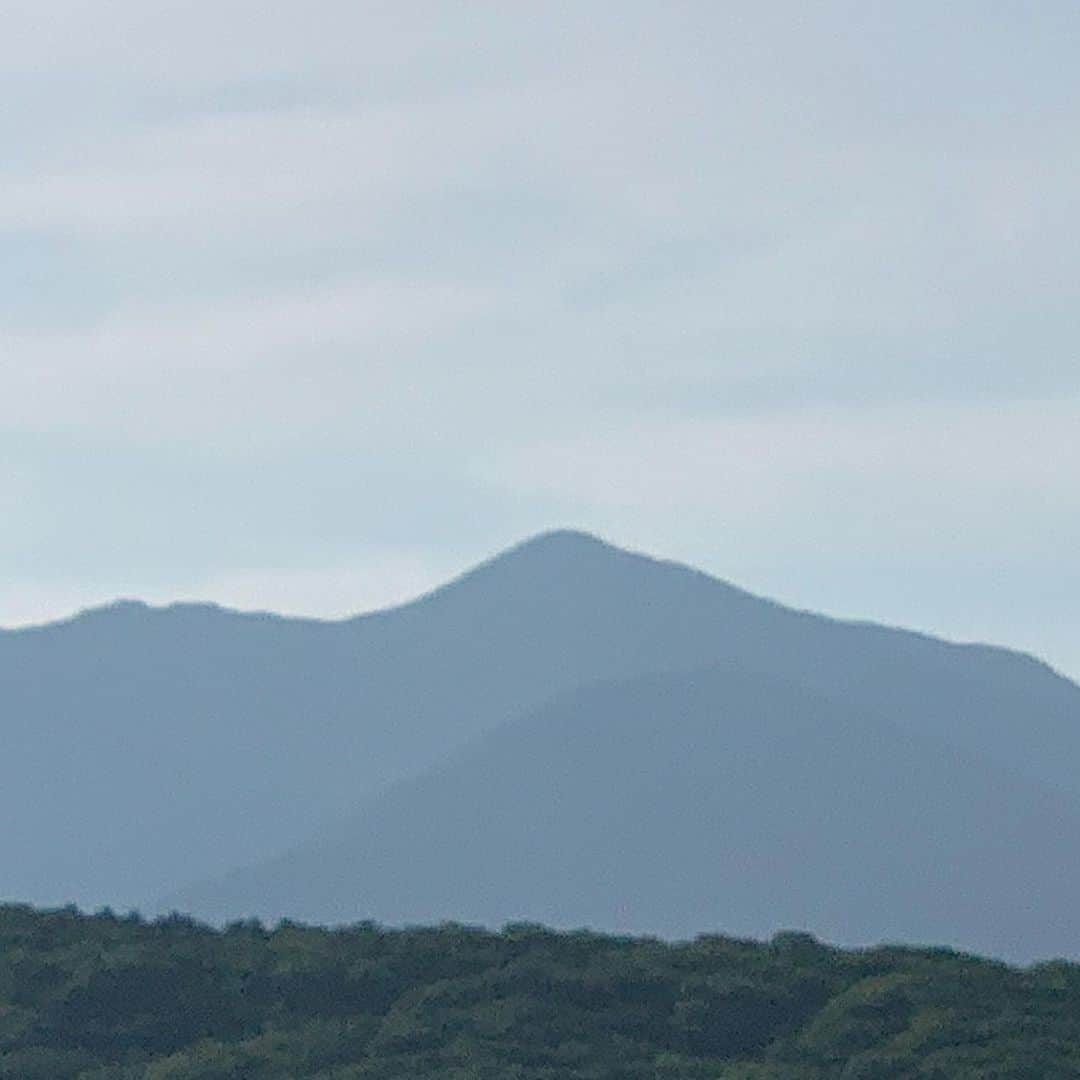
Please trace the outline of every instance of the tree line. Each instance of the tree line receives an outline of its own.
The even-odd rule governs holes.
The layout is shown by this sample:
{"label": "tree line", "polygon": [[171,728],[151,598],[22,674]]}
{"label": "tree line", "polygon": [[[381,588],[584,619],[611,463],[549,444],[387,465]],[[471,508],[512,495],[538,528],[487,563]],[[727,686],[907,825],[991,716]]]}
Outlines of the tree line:
{"label": "tree line", "polygon": [[0,1077],[4,1080],[398,1080],[433,1077],[451,1080],[802,1080],[806,1078],[1059,1078],[1080,1076],[1080,966],[1057,961],[1024,969],[947,951],[893,947],[842,951],[795,932],[757,943],[708,934],[683,944],[511,924],[498,933],[459,925],[393,930],[366,923],[335,929],[245,921],[216,930],[179,915],[161,919],[0,905]]}

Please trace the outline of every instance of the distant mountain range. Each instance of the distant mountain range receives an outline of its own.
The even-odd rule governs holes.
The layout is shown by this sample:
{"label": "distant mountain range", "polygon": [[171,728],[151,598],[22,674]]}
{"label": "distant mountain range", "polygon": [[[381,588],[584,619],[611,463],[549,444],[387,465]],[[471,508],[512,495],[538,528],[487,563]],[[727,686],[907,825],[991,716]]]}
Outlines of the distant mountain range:
{"label": "distant mountain range", "polygon": [[558,532],[531,539],[409,605],[336,623],[241,614],[199,604],[156,609],[126,602],[45,627],[0,633],[4,752],[0,760],[0,894],[43,903],[177,908],[220,921],[252,914],[323,921],[535,921],[680,936],[708,930],[760,935],[797,926],[843,944],[895,940],[945,943],[1017,959],[1080,954],[1080,688],[1027,655],[790,610],[682,566],[631,554],[580,533]]}

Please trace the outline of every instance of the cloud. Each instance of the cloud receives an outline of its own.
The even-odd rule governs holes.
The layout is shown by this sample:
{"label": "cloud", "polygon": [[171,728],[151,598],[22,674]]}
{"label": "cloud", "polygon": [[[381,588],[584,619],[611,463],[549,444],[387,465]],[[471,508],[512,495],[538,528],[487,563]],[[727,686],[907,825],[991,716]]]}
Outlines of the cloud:
{"label": "cloud", "polygon": [[117,316],[89,329],[59,334],[11,334],[0,337],[0,345],[8,359],[1,370],[7,393],[0,398],[0,421],[10,430],[94,430],[134,439],[136,443],[204,439],[226,449],[250,445],[274,446],[327,424],[375,427],[386,406],[405,407],[399,396],[422,375],[423,361],[417,350],[490,308],[493,301],[483,290],[439,284],[423,287],[360,280],[226,306],[181,306]]}

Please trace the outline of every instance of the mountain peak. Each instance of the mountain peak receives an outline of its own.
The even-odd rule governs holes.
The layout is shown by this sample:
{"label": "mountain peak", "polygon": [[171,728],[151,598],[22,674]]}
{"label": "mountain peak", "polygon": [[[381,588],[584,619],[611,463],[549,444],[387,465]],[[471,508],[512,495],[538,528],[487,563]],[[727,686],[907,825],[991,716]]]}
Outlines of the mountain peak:
{"label": "mountain peak", "polygon": [[501,588],[527,585],[547,587],[556,581],[562,582],[584,576],[591,578],[605,568],[623,566],[631,562],[654,563],[652,559],[634,554],[585,531],[563,528],[543,532],[519,542],[478,564],[435,592],[441,594],[463,584],[483,581]]}
{"label": "mountain peak", "polygon": [[541,532],[514,545],[495,558],[500,558],[534,552],[597,552],[601,550],[611,552],[620,550],[610,543],[587,531],[571,528],[558,528]]}

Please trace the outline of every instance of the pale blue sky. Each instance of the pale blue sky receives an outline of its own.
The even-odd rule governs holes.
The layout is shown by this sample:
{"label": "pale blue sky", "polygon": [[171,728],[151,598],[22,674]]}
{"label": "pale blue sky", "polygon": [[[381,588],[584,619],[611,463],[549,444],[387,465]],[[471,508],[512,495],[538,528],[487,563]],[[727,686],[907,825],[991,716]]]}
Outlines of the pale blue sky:
{"label": "pale blue sky", "polygon": [[211,600],[331,616],[403,599],[532,531],[568,524],[703,568],[799,605],[1025,647],[1080,677],[1080,339],[1075,295],[1080,274],[1080,10],[1075,3],[342,3],[17,3],[6,8],[0,58],[0,504],[0,626],[43,620],[120,595]]}

